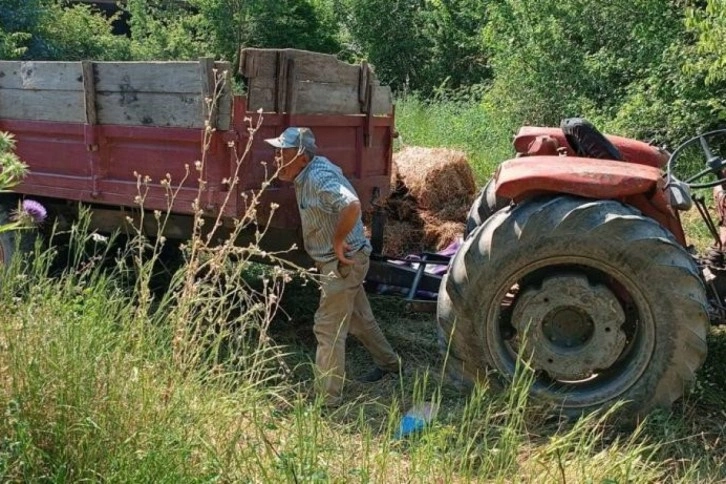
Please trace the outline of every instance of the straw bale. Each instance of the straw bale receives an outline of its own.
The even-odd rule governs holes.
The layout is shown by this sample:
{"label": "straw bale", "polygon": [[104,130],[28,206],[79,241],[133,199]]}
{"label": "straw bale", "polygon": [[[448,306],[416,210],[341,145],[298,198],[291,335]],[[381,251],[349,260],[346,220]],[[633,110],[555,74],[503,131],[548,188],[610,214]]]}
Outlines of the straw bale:
{"label": "straw bale", "polygon": [[441,148],[407,147],[394,154],[394,160],[397,167],[398,176],[418,202],[419,207],[425,210],[440,210],[444,205],[458,202],[469,206],[472,201],[476,191],[476,186],[472,170],[464,153],[456,150]]}
{"label": "straw bale", "polygon": [[433,213],[438,220],[465,223],[470,207],[468,204],[460,203],[450,203]]}
{"label": "straw bale", "polygon": [[476,190],[473,174],[464,153],[449,149],[408,147],[394,155],[391,176],[391,192],[385,203],[387,218],[384,235],[384,245],[383,250],[386,255],[401,257],[414,253],[441,250],[463,234],[465,221]]}
{"label": "straw bale", "polygon": [[391,186],[392,191],[395,192],[400,185],[404,185],[400,175],[400,171],[397,164],[395,160],[395,153],[392,161],[391,170],[391,176],[390,180]]}
{"label": "straw bale", "polygon": [[422,225],[414,223],[389,219],[386,223],[386,227],[384,232],[383,253],[389,256],[398,257],[404,257],[409,254],[422,252],[424,250],[423,241],[424,236]]}
{"label": "straw bale", "polygon": [[422,212],[421,215],[424,221],[423,236],[423,244],[426,249],[434,251],[439,251],[445,248],[458,238],[462,237],[465,227],[463,222],[444,220],[433,214],[426,212]]}
{"label": "straw bale", "polygon": [[410,197],[404,198],[392,198],[387,199],[386,208],[389,218],[401,221],[414,221],[412,222],[420,221],[419,209],[414,199]]}

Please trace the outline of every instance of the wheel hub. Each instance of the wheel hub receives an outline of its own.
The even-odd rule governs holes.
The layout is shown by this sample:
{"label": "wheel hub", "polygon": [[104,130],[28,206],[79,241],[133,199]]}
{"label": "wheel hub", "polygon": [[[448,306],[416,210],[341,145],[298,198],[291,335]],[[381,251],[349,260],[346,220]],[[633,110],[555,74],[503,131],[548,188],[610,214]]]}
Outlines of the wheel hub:
{"label": "wheel hub", "polygon": [[586,378],[614,364],[625,347],[626,335],[621,328],[625,321],[625,314],[616,296],[604,285],[590,283],[586,277],[577,275],[561,275],[548,278],[543,281],[541,289],[535,288],[525,289],[519,296],[512,314],[512,322],[524,344],[524,356],[530,358],[535,369],[547,372],[552,378],[560,380],[577,380]]}

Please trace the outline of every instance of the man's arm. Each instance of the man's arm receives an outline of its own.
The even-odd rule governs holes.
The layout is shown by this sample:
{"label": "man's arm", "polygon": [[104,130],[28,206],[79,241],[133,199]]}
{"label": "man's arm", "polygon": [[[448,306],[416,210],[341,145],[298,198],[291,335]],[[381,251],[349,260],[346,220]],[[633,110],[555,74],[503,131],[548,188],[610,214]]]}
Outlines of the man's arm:
{"label": "man's arm", "polygon": [[345,206],[339,213],[333,240],[333,247],[338,260],[342,263],[348,265],[354,264],[355,261],[346,257],[345,252],[350,250],[350,246],[345,242],[347,236],[354,227],[361,215],[361,207],[360,202],[354,201]]}

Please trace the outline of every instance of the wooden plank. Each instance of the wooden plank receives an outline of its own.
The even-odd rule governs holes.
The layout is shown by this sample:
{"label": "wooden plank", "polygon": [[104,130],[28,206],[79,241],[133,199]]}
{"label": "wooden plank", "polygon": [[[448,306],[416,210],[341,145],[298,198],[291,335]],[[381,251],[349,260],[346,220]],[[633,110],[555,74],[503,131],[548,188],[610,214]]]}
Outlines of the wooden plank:
{"label": "wooden plank", "polygon": [[97,104],[98,120],[102,124],[175,127],[190,128],[201,128],[204,124],[202,101],[198,91],[194,94],[129,92],[121,93],[97,92]]}
{"label": "wooden plank", "polygon": [[368,86],[370,82],[370,74],[371,74],[369,66],[367,62],[363,61],[360,66],[359,76],[359,80],[358,99],[361,106],[361,109],[365,108],[367,101],[366,97],[368,93]]}
{"label": "wooden plank", "polygon": [[63,91],[57,90],[39,91],[20,89],[0,89],[0,119],[11,119],[41,121],[74,122],[85,123],[86,118],[84,106],[84,91]]}
{"label": "wooden plank", "polygon": [[278,51],[276,57],[276,69],[274,77],[276,82],[275,91],[275,97],[274,112],[283,112],[288,83],[287,82],[287,77],[288,57],[284,51]]}
{"label": "wooden plank", "polygon": [[[364,125],[364,144],[366,148],[371,148],[372,146],[373,116],[372,111],[372,103],[374,95],[373,93],[374,87],[372,84],[367,84],[367,91],[365,97],[365,105],[363,109],[366,114],[366,121]],[[360,168],[360,164],[356,166]]]}
{"label": "wooden plank", "polygon": [[[361,113],[361,107],[358,98],[358,85],[327,84],[304,82],[298,82],[296,87],[297,105],[296,113],[315,114],[331,113],[352,114]],[[391,114],[392,104],[387,101],[390,94],[390,89],[379,86],[370,86],[373,96],[371,107],[373,116]]]}
{"label": "wooden plank", "polygon": [[255,112],[260,109],[264,112],[275,112],[276,89],[273,87],[258,86],[251,84],[248,89],[247,100],[247,109],[251,112]]}
{"label": "wooden plank", "polygon": [[229,130],[231,125],[233,106],[233,95],[231,69],[231,64],[228,62],[215,62],[215,68],[220,82],[221,92],[217,100],[218,107],[217,120],[216,122],[218,130]]}
{"label": "wooden plank", "polygon": [[371,111],[373,115],[385,115],[392,114],[393,110],[393,97],[391,89],[389,86],[375,85],[372,90],[373,97],[371,103]]}
{"label": "wooden plank", "polygon": [[293,114],[297,113],[297,98],[298,91],[296,87],[297,81],[297,65],[295,59],[287,59],[287,80],[285,90],[285,105],[284,110],[286,113]]}
{"label": "wooden plank", "polygon": [[96,96],[95,83],[94,64],[89,61],[83,61],[82,64],[83,86],[84,90],[84,100],[85,122],[90,125],[94,125],[98,124],[96,109]]}
{"label": "wooden plank", "polygon": [[[349,64],[338,60],[334,56],[292,49],[242,49],[243,56],[240,66],[240,72],[249,79],[248,84],[247,106],[250,111],[261,109],[265,112],[289,112],[292,100],[295,100],[294,112],[298,114],[330,113],[345,114],[359,114],[364,112],[367,104],[365,97],[369,84],[374,86],[372,107],[374,115],[384,115],[392,113],[392,99],[390,88],[381,86],[369,66],[365,63],[361,66]],[[288,65],[294,64],[294,79],[289,79]]]}
{"label": "wooden plank", "polygon": [[242,51],[243,58],[240,67],[240,73],[247,78],[275,78],[277,71],[278,55],[282,55],[290,59],[295,59],[298,79],[302,81],[325,82],[331,81],[348,84],[357,84],[359,79],[359,66],[346,63],[339,60],[333,55],[318,53],[295,49],[259,49],[247,48]]}
{"label": "wooden plank", "polygon": [[[295,88],[296,106],[296,114],[332,113],[347,114],[359,114],[363,112],[362,107],[358,100],[358,85],[348,85],[302,82],[298,81]],[[276,88],[263,85],[258,87],[256,78],[248,91],[248,111],[256,111],[262,107],[263,112],[276,112]],[[375,85],[373,89],[372,114],[377,115],[386,115],[392,113],[392,95],[389,86]]]}
{"label": "wooden plank", "polygon": [[210,126],[213,130],[216,126],[216,105],[215,94],[216,80],[214,72],[214,62],[212,58],[201,58],[199,61],[199,73],[201,90],[202,110],[202,114],[204,121],[209,120]]}
{"label": "wooden plank", "polygon": [[200,86],[200,68],[198,62],[96,62],[97,82],[96,87],[97,91],[112,92],[177,93],[198,94]]}
{"label": "wooden plank", "polygon": [[298,94],[298,112],[311,113],[360,113],[360,105],[358,99],[358,85],[332,84],[326,84],[307,82],[302,82],[297,86]]}
{"label": "wooden plank", "polygon": [[29,61],[0,61],[0,89],[19,89],[53,91],[81,91],[83,87],[83,80],[80,62],[51,62]]}

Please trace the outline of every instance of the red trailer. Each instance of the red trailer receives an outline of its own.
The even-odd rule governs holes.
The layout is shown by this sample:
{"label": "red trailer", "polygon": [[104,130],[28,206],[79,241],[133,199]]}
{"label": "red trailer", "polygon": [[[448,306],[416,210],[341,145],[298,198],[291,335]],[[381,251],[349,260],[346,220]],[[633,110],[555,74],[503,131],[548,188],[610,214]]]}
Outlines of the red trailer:
{"label": "red trailer", "polygon": [[[271,172],[274,152],[262,139],[277,136],[287,125],[308,126],[315,132],[320,152],[338,164],[354,184],[365,210],[372,210],[372,200],[385,198],[389,191],[394,130],[394,112],[390,89],[380,84],[368,64],[350,65],[328,55],[292,49],[243,49],[239,71],[246,84],[246,95],[235,94],[229,63],[203,59],[198,62],[42,62],[0,61],[0,130],[15,134],[18,156],[30,166],[30,173],[14,193],[0,200],[7,211],[25,196],[41,200],[52,213],[73,215],[81,202],[92,207],[92,227],[106,232],[123,226],[129,216],[139,215],[137,176],[150,177],[143,205],[145,210],[168,210],[173,214],[164,231],[167,238],[186,239],[191,233],[194,200],[198,198],[207,217],[221,216],[225,224],[242,215],[246,208],[244,194],[258,189]],[[271,202],[279,205],[270,222],[262,247],[267,250],[285,250],[295,243],[301,248],[299,217],[292,185],[275,181],[265,190],[258,214],[260,223],[267,223]],[[243,153],[250,137],[249,127],[261,123],[239,173],[240,184],[229,186],[237,168],[237,154]],[[203,174],[205,185],[200,193],[194,163],[202,159],[206,125],[213,129],[209,134]],[[185,179],[171,208],[163,181],[169,177],[173,188]],[[144,217],[144,230],[152,236],[157,233],[154,217]],[[424,280],[423,287],[436,288],[439,280]],[[382,240],[382,225],[378,226],[373,238]],[[289,257],[299,260],[305,255],[296,250]],[[386,272],[378,278],[395,283]],[[411,274],[404,270],[403,277],[410,284]],[[206,100],[217,97],[212,110]]]}

